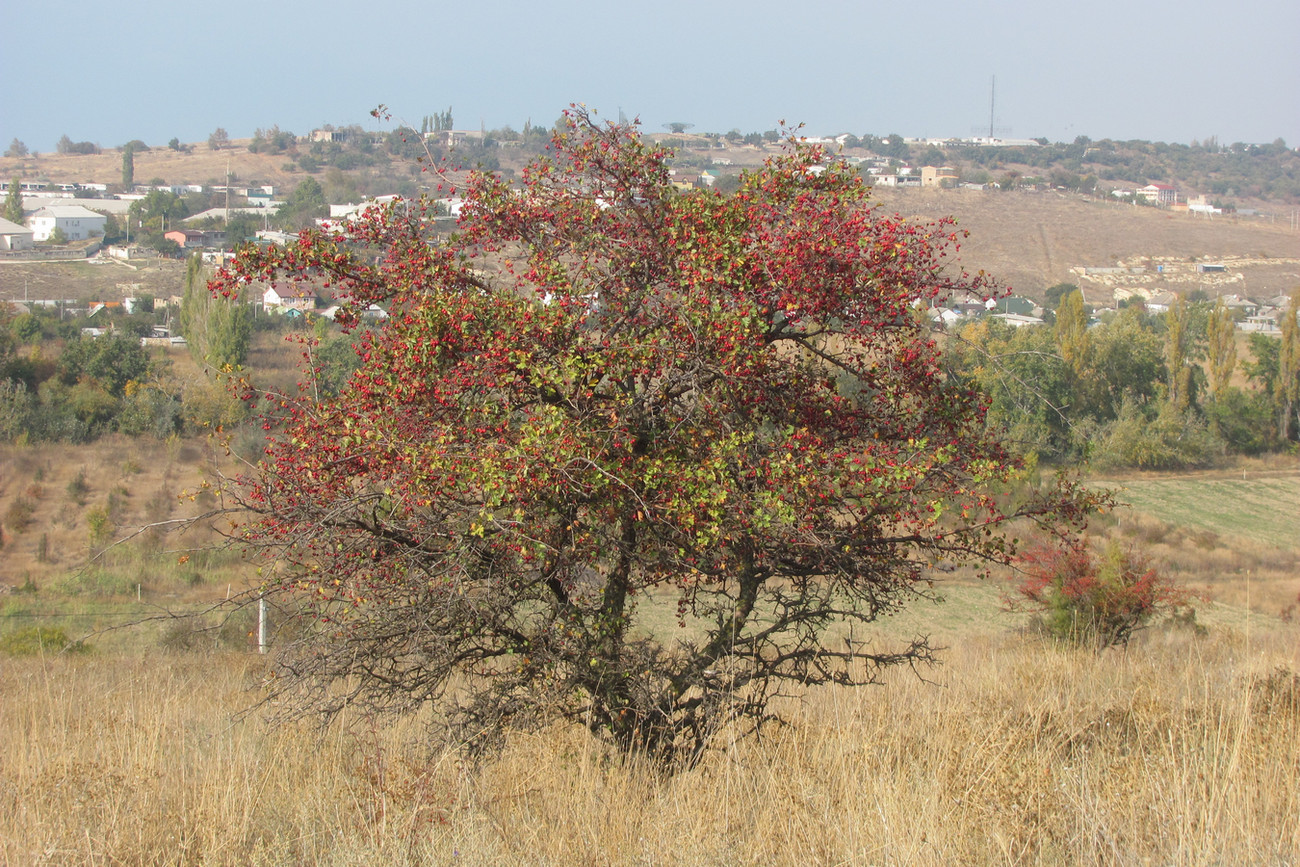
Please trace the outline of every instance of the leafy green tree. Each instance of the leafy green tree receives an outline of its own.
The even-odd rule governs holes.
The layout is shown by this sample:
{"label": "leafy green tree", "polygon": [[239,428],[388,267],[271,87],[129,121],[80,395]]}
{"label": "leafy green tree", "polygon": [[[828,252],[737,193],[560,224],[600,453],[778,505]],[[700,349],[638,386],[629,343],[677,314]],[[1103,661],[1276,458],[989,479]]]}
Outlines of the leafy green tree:
{"label": "leafy green tree", "polygon": [[1270,395],[1262,391],[1228,386],[1215,393],[1206,406],[1206,413],[1210,426],[1231,451],[1238,454],[1254,455],[1269,451],[1276,443],[1277,426]]}
{"label": "leafy green tree", "polygon": [[882,147],[878,152],[893,159],[904,160],[908,158],[909,154],[909,149],[903,137],[896,133],[890,133],[882,142]]}
{"label": "leafy green tree", "polygon": [[15,339],[21,343],[30,344],[39,341],[43,332],[40,320],[31,313],[23,313],[14,317],[10,323],[9,329]]}
{"label": "leafy green tree", "polygon": [[1126,397],[1116,419],[1101,429],[1091,454],[1096,463],[1103,467],[1123,467],[1153,470],[1172,470],[1210,466],[1222,457],[1224,443],[1211,432],[1197,414],[1177,411],[1167,400],[1155,406],[1141,404],[1130,395]]}
{"label": "leafy green tree", "polygon": [[115,244],[122,243],[126,238],[126,230],[125,221],[110,213],[106,218],[104,228],[103,240],[105,244]]}
{"label": "leafy green tree", "polygon": [[137,339],[126,335],[106,335],[98,338],[83,338],[69,342],[60,354],[57,361],[58,376],[63,383],[70,386],[89,379],[110,396],[117,398],[122,396],[128,382],[145,380],[149,372],[149,357]]}
{"label": "leafy green tree", "polygon": [[1280,339],[1258,332],[1253,332],[1247,337],[1253,360],[1244,362],[1244,369],[1249,379],[1259,387],[1271,392],[1278,373],[1278,358],[1280,351]]}
{"label": "leafy green tree", "polygon": [[134,225],[150,232],[160,235],[167,229],[176,227],[185,217],[189,216],[189,209],[184,198],[171,191],[152,189],[144,197],[131,203],[128,212],[129,218]]}
{"label": "leafy green tree", "polygon": [[11,378],[0,378],[0,441],[11,442],[21,436],[26,435],[31,436],[36,430],[36,419],[39,412],[35,397],[25,382]]}
{"label": "leafy green tree", "polygon": [[1167,384],[1168,401],[1176,412],[1185,413],[1189,407],[1191,398],[1191,369],[1189,365],[1188,304],[1180,294],[1175,299],[1165,316],[1166,327],[1165,346],[1165,362],[1168,375]]}
{"label": "leafy green tree", "polygon": [[181,403],[176,393],[157,382],[128,384],[116,419],[118,431],[129,436],[149,435],[157,439],[164,439],[181,430]]}
{"label": "leafy green tree", "polygon": [[1297,432],[1295,425],[1300,408],[1300,313],[1300,290],[1296,290],[1290,297],[1288,305],[1284,312],[1278,351],[1277,373],[1273,387],[1274,399],[1277,407],[1279,423],[1278,428],[1280,441],[1288,442]]}
{"label": "leafy green tree", "polygon": [[178,242],[160,233],[151,233],[146,240],[146,245],[160,254],[165,257],[174,258],[180,255],[182,248]]}
{"label": "leafy green tree", "polygon": [[1129,400],[1145,410],[1156,399],[1167,376],[1164,360],[1164,344],[1159,334],[1153,329],[1147,316],[1140,308],[1131,307],[1123,310],[1111,321],[1089,332],[1090,361],[1086,374],[1076,381],[1076,397],[1087,414],[1102,422],[1116,419],[1125,401]]}
{"label": "leafy green tree", "polygon": [[1230,310],[1219,297],[1207,320],[1206,327],[1208,362],[1212,395],[1217,399],[1230,384],[1237,365],[1237,352],[1235,334],[1235,323]]}
{"label": "leafy green tree", "polygon": [[311,350],[315,372],[315,382],[322,395],[331,396],[339,394],[351,376],[361,365],[361,359],[354,347],[354,343],[348,336],[335,336],[321,337]]}
{"label": "leafy green tree", "polygon": [[56,144],[57,153],[64,154],[93,155],[99,153],[99,147],[92,142],[87,141],[77,142],[73,142],[65,133]]}
{"label": "leafy green tree", "polygon": [[985,318],[969,324],[959,331],[947,354],[951,363],[959,368],[958,375],[968,376],[989,398],[988,423],[1005,431],[1004,437],[1023,453],[1056,460],[1066,457],[1071,447],[1071,373],[1057,349],[1052,331],[1045,327],[1013,327],[998,320]]}
{"label": "leafy green tree", "polygon": [[[1046,289],[1044,293],[1044,306],[1049,309],[1055,310],[1059,308],[1064,298],[1072,293],[1079,292],[1078,286],[1071,283],[1058,283]],[[1079,299],[1082,301],[1082,294]]]}
{"label": "leafy green tree", "polygon": [[329,210],[321,185],[313,178],[309,177],[300,182],[293,191],[286,202],[276,213],[276,222],[283,228],[293,230],[312,227],[317,219],[328,216]]}
{"label": "leafy green tree", "polygon": [[263,228],[263,216],[253,213],[239,212],[230,215],[226,221],[225,227],[227,235],[227,243],[234,246],[254,238],[257,232]]}
{"label": "leafy green tree", "polygon": [[16,137],[12,139],[10,146],[4,151],[4,156],[12,158],[21,158],[29,155],[29,151],[26,145]]}
{"label": "leafy green tree", "polygon": [[122,186],[128,189],[132,188],[134,184],[134,153],[135,149],[133,143],[129,143],[123,148],[122,167]]}
{"label": "leafy green tree", "polygon": [[236,294],[226,296],[210,294],[207,289],[205,272],[200,255],[194,254],[187,261],[180,317],[180,327],[194,358],[201,363],[223,371],[239,366],[246,360],[252,336],[252,321],[251,308]]}
{"label": "leafy green tree", "polygon": [[23,200],[21,192],[21,184],[18,178],[14,177],[8,186],[4,209],[4,219],[19,225],[23,225],[25,217],[23,209]]}
{"label": "leafy green tree", "polygon": [[209,149],[214,150],[218,150],[226,148],[230,146],[230,139],[225,129],[221,127],[217,127],[209,136],[207,141]]}

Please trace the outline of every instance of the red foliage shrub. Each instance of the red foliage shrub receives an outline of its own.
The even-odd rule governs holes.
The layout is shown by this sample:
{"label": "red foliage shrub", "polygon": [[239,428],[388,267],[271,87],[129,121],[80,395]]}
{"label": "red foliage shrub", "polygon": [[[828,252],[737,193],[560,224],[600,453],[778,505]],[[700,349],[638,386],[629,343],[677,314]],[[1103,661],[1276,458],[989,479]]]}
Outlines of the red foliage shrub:
{"label": "red foliage shrub", "polygon": [[1133,633],[1158,617],[1188,606],[1193,594],[1177,586],[1150,564],[1148,558],[1113,543],[1099,559],[1079,540],[1064,544],[1036,546],[1019,557],[1020,576],[1008,603],[1009,609],[1039,611],[1044,631],[1058,638],[1102,648],[1127,643]]}

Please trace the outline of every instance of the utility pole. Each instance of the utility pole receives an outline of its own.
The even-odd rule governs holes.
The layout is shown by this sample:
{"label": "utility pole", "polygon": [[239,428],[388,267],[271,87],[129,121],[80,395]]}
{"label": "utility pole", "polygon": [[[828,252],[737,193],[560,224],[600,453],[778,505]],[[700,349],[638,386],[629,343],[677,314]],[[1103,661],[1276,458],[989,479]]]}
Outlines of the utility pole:
{"label": "utility pole", "polygon": [[989,140],[992,141],[994,137],[995,107],[996,79],[995,75],[991,79],[990,102]]}

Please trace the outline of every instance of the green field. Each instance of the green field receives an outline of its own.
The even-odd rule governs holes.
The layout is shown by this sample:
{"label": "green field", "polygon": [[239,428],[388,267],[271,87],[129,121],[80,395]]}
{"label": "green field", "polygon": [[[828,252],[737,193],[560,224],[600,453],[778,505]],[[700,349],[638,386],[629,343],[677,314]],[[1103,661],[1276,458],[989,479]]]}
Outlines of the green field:
{"label": "green field", "polygon": [[1264,478],[1238,478],[1191,476],[1176,478],[1145,479],[1108,483],[1116,489],[1119,500],[1131,506],[1132,510],[1171,524],[1211,531],[1225,537],[1239,537],[1281,548],[1300,546],[1300,473]]}

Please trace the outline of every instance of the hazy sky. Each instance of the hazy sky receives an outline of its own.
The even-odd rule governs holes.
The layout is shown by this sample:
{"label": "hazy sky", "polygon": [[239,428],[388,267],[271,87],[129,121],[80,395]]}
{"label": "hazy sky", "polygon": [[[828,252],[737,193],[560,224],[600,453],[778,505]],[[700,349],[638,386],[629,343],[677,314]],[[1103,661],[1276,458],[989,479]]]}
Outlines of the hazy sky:
{"label": "hazy sky", "polygon": [[1071,141],[1077,136],[1191,143],[1216,135],[1221,142],[1300,142],[1300,6],[1295,0],[1158,0],[1093,0],[1083,3],[934,1],[923,3],[678,0],[634,4],[610,0],[483,0],[453,3],[430,0],[316,0],[310,4],[241,0],[195,3],[32,2],[6,3],[6,33],[0,57],[0,147],[17,137],[35,151],[50,151],[62,134],[113,148],[138,137],[150,145],[202,141],[219,125],[237,138],[274,124],[301,135],[324,123],[376,125],[367,112],[381,102],[416,126],[423,116],[452,107],[456,128],[551,123],[570,102],[583,102],[609,117],[638,115],[651,132],[671,121],[693,122],[698,131],[763,131],[785,120],[805,123],[808,134],[863,133],[961,137],[988,131],[991,81],[996,76],[995,126],[1005,136]]}

